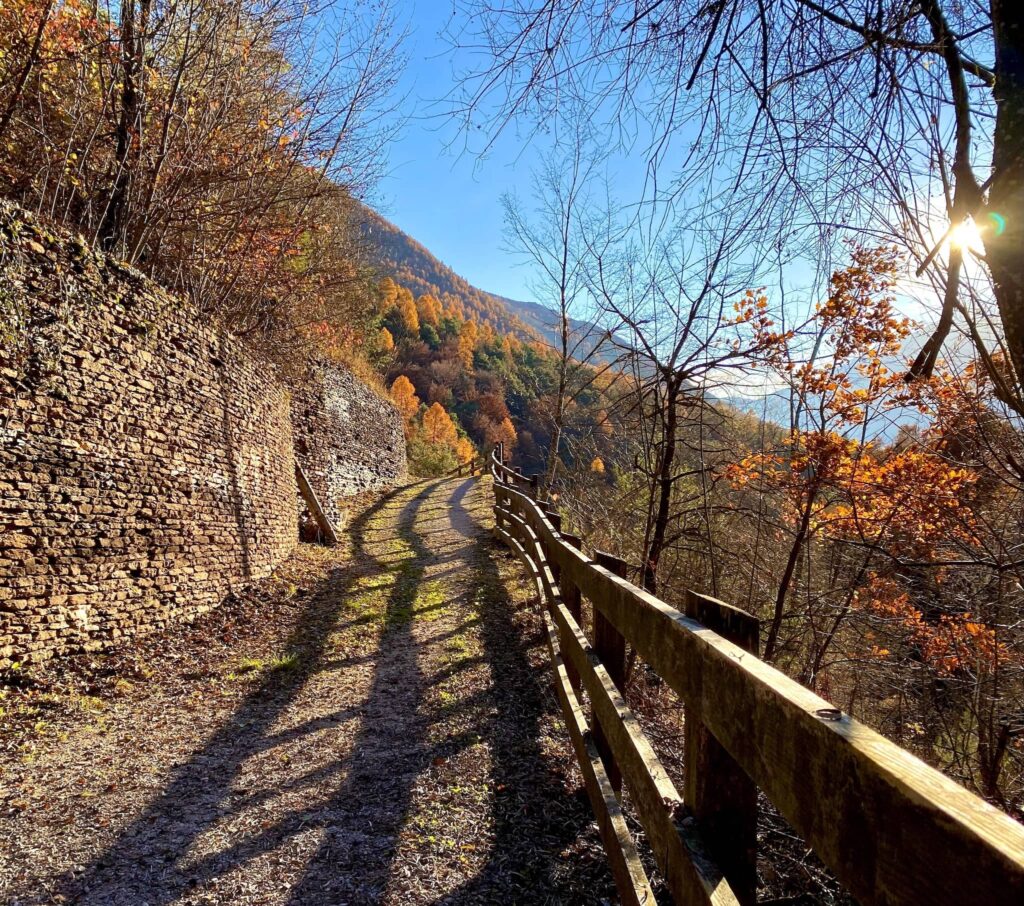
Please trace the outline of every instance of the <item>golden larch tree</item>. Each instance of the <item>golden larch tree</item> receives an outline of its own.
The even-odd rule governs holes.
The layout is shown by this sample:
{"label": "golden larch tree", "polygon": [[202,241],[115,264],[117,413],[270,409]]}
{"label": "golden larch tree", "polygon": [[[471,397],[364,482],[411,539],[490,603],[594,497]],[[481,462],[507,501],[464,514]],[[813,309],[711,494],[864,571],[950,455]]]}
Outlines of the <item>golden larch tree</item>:
{"label": "golden larch tree", "polygon": [[506,417],[499,424],[495,432],[494,441],[504,443],[506,450],[511,449],[515,444],[517,440],[517,434],[510,418]]}
{"label": "golden larch tree", "polygon": [[467,438],[461,436],[456,443],[455,452],[459,462],[464,464],[473,460],[476,454],[475,448],[471,441]]}
{"label": "golden larch tree", "polygon": [[399,293],[399,288],[392,278],[384,277],[378,285],[378,291],[380,298],[379,310],[385,312],[395,305],[397,301]]}
{"label": "golden larch tree", "polygon": [[399,290],[396,306],[402,330],[408,335],[413,336],[419,335],[420,322],[416,304],[410,291],[402,286]]}
{"label": "golden larch tree", "polygon": [[474,363],[473,356],[478,339],[479,333],[476,323],[472,321],[465,322],[459,335],[458,344],[458,351],[460,359],[467,370],[472,369]]}
{"label": "golden larch tree", "polygon": [[445,444],[455,449],[458,439],[456,427],[449,414],[440,403],[435,402],[423,415],[423,434],[426,440],[431,443]]}
{"label": "golden larch tree", "polygon": [[420,323],[427,324],[437,327],[441,316],[441,304],[435,297],[429,294],[423,294],[417,300],[416,305]]}
{"label": "golden larch tree", "polygon": [[399,375],[392,384],[390,390],[390,396],[401,414],[408,433],[409,424],[418,411],[420,405],[420,401],[416,394],[414,384],[404,375]]}

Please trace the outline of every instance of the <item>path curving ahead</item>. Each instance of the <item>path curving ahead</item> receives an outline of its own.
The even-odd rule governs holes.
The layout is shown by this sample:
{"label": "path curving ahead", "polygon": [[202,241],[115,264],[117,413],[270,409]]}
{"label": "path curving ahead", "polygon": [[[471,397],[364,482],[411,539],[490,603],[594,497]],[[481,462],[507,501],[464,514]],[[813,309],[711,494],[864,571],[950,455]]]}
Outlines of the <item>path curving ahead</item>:
{"label": "path curving ahead", "polygon": [[0,816],[0,903],[150,904],[492,904],[599,903],[613,898],[604,858],[554,701],[540,629],[515,563],[489,539],[490,495],[486,481],[459,479],[416,483],[396,490],[359,516],[349,529],[349,553],[307,547],[297,555],[303,589],[289,584],[289,565],[274,586],[285,599],[268,608],[267,624],[203,640],[201,629],[150,662],[147,680],[126,683],[117,696],[57,721],[55,729],[0,765],[0,784],[13,792]]}

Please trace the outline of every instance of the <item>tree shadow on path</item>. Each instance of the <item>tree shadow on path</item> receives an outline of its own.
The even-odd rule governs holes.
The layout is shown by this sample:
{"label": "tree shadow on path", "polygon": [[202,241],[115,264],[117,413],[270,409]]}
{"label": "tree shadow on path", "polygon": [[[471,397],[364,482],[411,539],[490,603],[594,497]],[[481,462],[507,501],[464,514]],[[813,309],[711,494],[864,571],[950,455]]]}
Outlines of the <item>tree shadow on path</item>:
{"label": "tree shadow on path", "polygon": [[[395,490],[356,519],[351,526],[353,560],[324,579],[312,592],[284,645],[295,657],[291,669],[265,672],[240,704],[173,773],[166,787],[87,868],[60,880],[62,900],[92,906],[164,906],[171,903],[242,903],[250,900],[241,890],[258,889],[261,903],[271,891],[252,884],[244,869],[263,859],[284,859],[273,893],[291,906],[357,906],[387,902],[429,902],[427,895],[394,896],[402,874],[420,869],[404,862],[399,842],[413,805],[414,787],[432,767],[484,739],[490,752],[490,850],[479,872],[437,903],[596,903],[611,889],[585,797],[567,791],[558,761],[545,754],[540,737],[549,731],[553,700],[546,657],[531,663],[530,651],[542,641],[537,616],[516,613],[492,557],[486,527],[466,503],[476,481],[466,480],[454,486],[444,481]],[[459,699],[454,708],[476,716],[456,734],[430,744],[431,730],[444,730],[449,713],[425,707],[429,689],[447,678],[444,666],[423,676],[424,650],[413,623],[447,607],[459,625],[439,624],[430,646],[471,627],[478,634],[491,685]],[[242,782],[263,764],[251,758],[293,743],[307,744],[304,754],[319,756],[253,793]],[[316,696],[321,686],[333,690],[335,670],[373,671],[352,700],[321,702]],[[339,632],[356,633],[377,620],[383,624],[372,654],[336,652],[331,641]],[[465,594],[416,607],[422,586],[455,579]],[[316,733],[359,721],[348,746]],[[380,609],[364,614],[353,602],[366,593],[376,594]],[[226,828],[223,847],[211,853],[210,840]]]}
{"label": "tree shadow on path", "polygon": [[[343,794],[382,765],[373,766],[379,753],[392,755],[383,797],[377,797],[372,833],[349,835],[348,848],[361,859],[372,849],[378,861],[387,862],[394,836],[408,805],[410,780],[424,757],[421,728],[415,722],[421,686],[409,621],[394,616],[407,612],[415,596],[425,549],[412,530],[417,510],[433,488],[427,486],[403,507],[397,524],[415,554],[401,565],[388,597],[370,697],[343,712],[325,715],[293,731],[274,733],[272,729],[314,675],[326,668],[330,635],[338,629],[348,596],[354,592],[361,578],[393,570],[395,564],[373,555],[365,537],[374,520],[406,490],[400,488],[380,500],[351,524],[354,568],[337,569],[315,589],[287,641],[285,649],[294,655],[294,668],[268,671],[235,711],[175,774],[163,792],[85,871],[61,884],[64,900],[94,906],[101,904],[165,905],[320,823],[329,827],[333,835],[342,837],[355,820]],[[337,797],[328,803],[315,802],[300,811],[287,812],[257,834],[247,836],[221,851],[190,864],[186,859],[189,849],[208,828],[254,803],[252,799],[234,800],[232,786],[248,757],[322,726],[322,721],[335,723],[360,716],[362,723],[346,781]],[[373,902],[374,878],[365,876],[366,902]],[[336,761],[320,773],[343,773],[347,766]],[[315,901],[297,894],[296,902]],[[392,758],[397,748],[400,754],[397,766]]]}
{"label": "tree shadow on path", "polygon": [[[611,878],[594,828],[592,811],[582,789],[570,795],[558,766],[541,748],[541,739],[551,728],[544,721],[554,710],[558,727],[563,724],[551,683],[550,667],[537,613],[521,613],[509,598],[492,555],[498,546],[490,540],[489,530],[465,504],[472,485],[465,482],[451,495],[453,527],[466,537],[478,540],[467,565],[473,570],[472,584],[480,590],[478,601],[482,645],[492,676],[493,717],[478,732],[489,741],[492,758],[491,790],[503,791],[491,800],[494,840],[486,864],[468,883],[435,902],[449,906],[476,904],[593,904],[612,894]],[[530,649],[544,648],[537,663],[531,662]],[[589,828],[583,847],[574,846]]]}

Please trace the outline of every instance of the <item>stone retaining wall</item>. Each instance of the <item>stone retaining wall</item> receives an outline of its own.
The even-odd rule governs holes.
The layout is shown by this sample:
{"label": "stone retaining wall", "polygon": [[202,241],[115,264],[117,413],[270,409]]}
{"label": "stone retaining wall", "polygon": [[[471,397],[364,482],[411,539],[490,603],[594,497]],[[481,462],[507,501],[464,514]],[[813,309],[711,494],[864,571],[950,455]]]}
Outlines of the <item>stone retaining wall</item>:
{"label": "stone retaining wall", "polygon": [[[157,630],[215,607],[235,586],[268,575],[298,541],[292,397],[273,367],[257,361],[240,343],[204,323],[189,306],[130,269],[93,252],[77,237],[50,233],[17,209],[0,203],[0,665],[105,647],[127,634]],[[397,454],[385,413],[394,411],[346,373],[330,371],[322,380],[323,393],[313,392],[302,417],[302,446],[325,464],[326,490],[359,490],[397,475],[380,464]],[[366,461],[345,466],[345,456],[362,456]],[[377,435],[388,451],[375,449]]]}
{"label": "stone retaining wall", "polygon": [[297,457],[322,507],[337,528],[345,522],[344,499],[363,492],[393,485],[406,474],[406,453],[401,418],[393,404],[380,398],[348,371],[327,363],[316,363],[293,388],[292,411]]}

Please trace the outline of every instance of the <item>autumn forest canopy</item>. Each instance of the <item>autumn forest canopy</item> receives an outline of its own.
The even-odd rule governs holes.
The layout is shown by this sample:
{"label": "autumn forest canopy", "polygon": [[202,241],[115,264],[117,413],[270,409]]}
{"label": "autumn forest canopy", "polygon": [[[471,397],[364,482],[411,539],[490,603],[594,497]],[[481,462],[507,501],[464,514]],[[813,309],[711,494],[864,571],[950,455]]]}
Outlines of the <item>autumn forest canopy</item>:
{"label": "autumn forest canopy", "polygon": [[[395,404],[403,418],[411,468],[437,477],[503,443],[517,467],[534,474],[570,530],[633,564],[632,580],[673,604],[691,587],[756,613],[763,625],[763,657],[1020,819],[1024,807],[1024,6],[1003,1],[855,0],[846,3],[658,0],[649,3],[548,0],[499,5],[458,0],[437,52],[453,72],[438,114],[482,160],[502,141],[540,148],[528,177],[466,187],[494,197],[507,241],[493,252],[525,268],[544,323],[529,327],[506,300],[475,287],[368,208],[405,115],[400,89],[405,12],[387,4],[133,0],[110,6],[81,0],[6,0],[0,7],[0,176],[4,196],[187,297],[285,370],[320,357],[343,362]],[[2,356],[23,356],[28,316],[0,285]]]}

